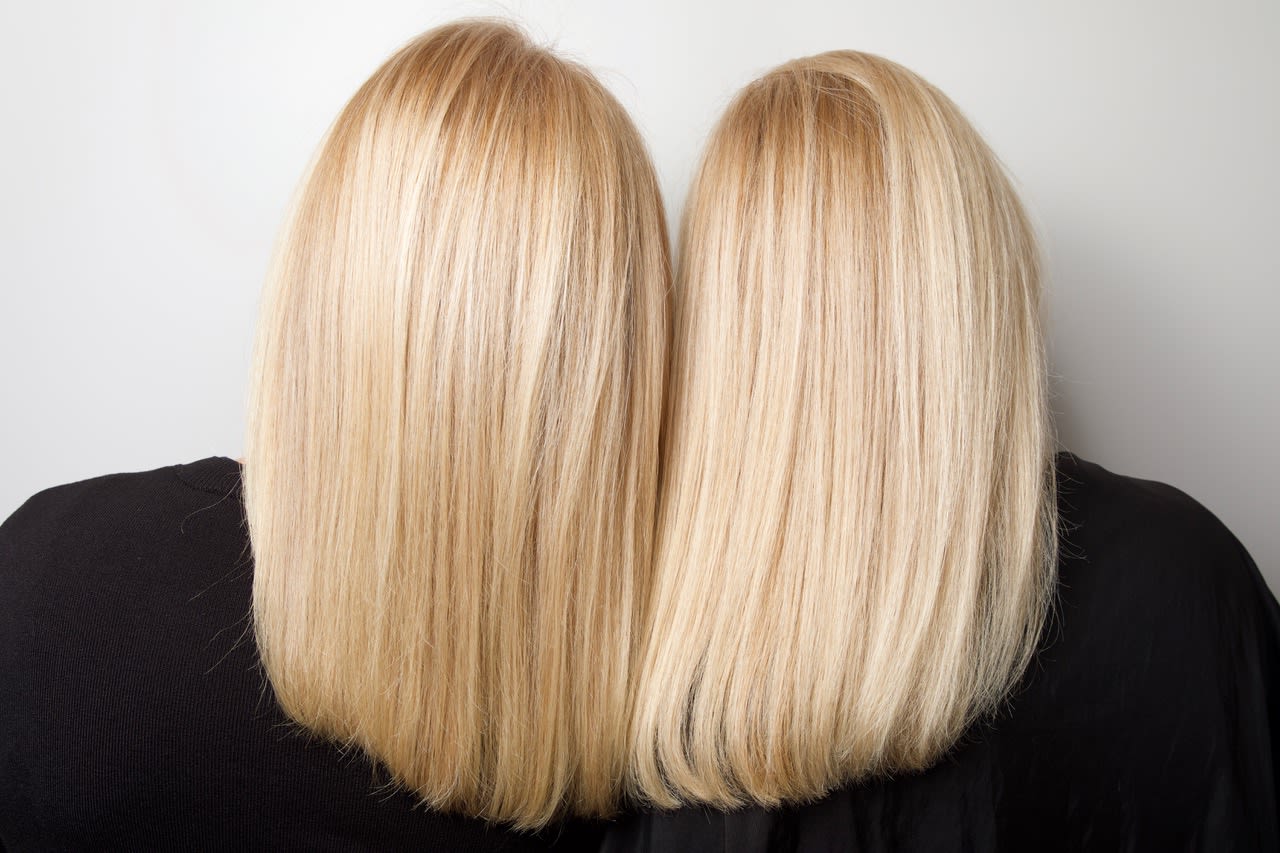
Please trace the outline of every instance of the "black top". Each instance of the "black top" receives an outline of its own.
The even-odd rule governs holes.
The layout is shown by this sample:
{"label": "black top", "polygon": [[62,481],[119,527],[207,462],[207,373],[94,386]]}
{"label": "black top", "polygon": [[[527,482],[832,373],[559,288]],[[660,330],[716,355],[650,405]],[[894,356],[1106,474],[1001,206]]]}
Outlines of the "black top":
{"label": "black top", "polygon": [[599,828],[568,826],[541,839],[427,811],[405,792],[390,789],[384,776],[359,754],[308,738],[278,710],[261,669],[250,627],[251,571],[237,462],[217,457],[147,472],[116,474],[56,487],[33,496],[0,527],[0,849],[9,851],[292,850],[463,851],[594,850]]}
{"label": "black top", "polygon": [[727,814],[691,809],[655,815],[633,815],[614,824],[604,848],[609,851],[804,851],[1013,851],[1278,851],[1277,771],[1280,766],[1280,607],[1244,548],[1214,516],[1191,498],[1169,485],[1120,476],[1073,456],[1059,455],[1060,513],[1064,525],[1055,615],[1041,639],[1037,657],[1007,709],[994,722],[977,727],[929,771],[842,789],[815,803],[776,811],[749,809]]}
{"label": "black top", "polygon": [[[394,790],[365,758],[304,737],[276,709],[249,631],[251,566],[236,462],[216,456],[190,464],[87,480],[39,492],[0,526],[0,845],[6,850],[298,849],[545,850],[551,842],[433,813]],[[610,825],[606,850],[827,851],[1276,850],[1280,715],[1280,608],[1244,549],[1208,511],[1170,486],[1127,478],[1066,455],[1060,457],[1063,554],[1055,613],[1029,675],[1003,717],[974,731],[932,770],[841,790],[818,803],[784,810],[713,813],[695,809],[626,817]],[[599,829],[578,823],[553,832],[562,849],[594,849]]]}

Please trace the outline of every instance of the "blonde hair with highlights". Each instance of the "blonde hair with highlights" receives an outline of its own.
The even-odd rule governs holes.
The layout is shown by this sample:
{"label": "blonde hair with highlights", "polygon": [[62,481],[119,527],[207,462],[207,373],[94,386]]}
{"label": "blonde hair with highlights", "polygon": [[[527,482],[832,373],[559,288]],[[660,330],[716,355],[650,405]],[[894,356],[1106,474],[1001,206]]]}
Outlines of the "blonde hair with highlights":
{"label": "blonde hair with highlights", "polygon": [[690,800],[721,806],[805,800],[868,774],[922,768],[939,758],[974,720],[996,708],[1029,663],[1051,599],[1056,561],[1053,456],[1039,309],[1039,269],[1032,228],[996,158],[950,100],[909,70],[875,56],[841,51],[796,60],[769,73],[740,92],[712,134],[687,202],[678,265],[653,595],[633,721],[629,793],[663,807]]}
{"label": "blonde hair with highlights", "polygon": [[255,350],[244,490],[254,559],[253,614],[259,653],[282,708],[305,728],[365,750],[432,807],[536,828],[565,813],[594,815],[612,812],[622,786],[632,651],[653,537],[669,282],[666,235],[657,183],[641,138],[621,107],[588,71],[536,46],[507,24],[481,21],[452,24],[426,33],[395,53],[357,92],[335,121],[300,188],[266,283]]}

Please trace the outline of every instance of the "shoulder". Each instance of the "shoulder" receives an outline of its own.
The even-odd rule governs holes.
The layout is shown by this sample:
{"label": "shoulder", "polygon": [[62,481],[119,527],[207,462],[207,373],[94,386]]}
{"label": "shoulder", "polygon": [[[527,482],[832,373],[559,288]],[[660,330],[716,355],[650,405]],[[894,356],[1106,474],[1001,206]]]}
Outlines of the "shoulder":
{"label": "shoulder", "polygon": [[1060,563],[1064,583],[1094,579],[1106,582],[1114,593],[1128,589],[1142,594],[1149,601],[1165,593],[1223,595],[1251,593],[1256,585],[1256,567],[1239,541],[1217,516],[1189,494],[1167,483],[1119,474],[1070,453],[1057,457]]}
{"label": "shoulder", "polygon": [[[230,482],[222,495],[187,482],[184,475],[219,472],[223,482],[239,469],[232,460],[213,458],[196,463],[100,476],[47,488],[31,496],[0,527],[0,683],[19,686],[10,693],[0,692],[0,736],[34,718],[47,728],[72,723],[85,707],[123,705],[160,694],[182,668],[176,657],[206,648],[219,631],[238,624],[247,607],[251,567],[241,523],[242,507]],[[130,696],[121,696],[119,687],[132,677]]]}
{"label": "shoulder", "polygon": [[205,502],[208,496],[233,497],[240,487],[238,464],[224,457],[211,457],[197,461],[171,465],[143,471],[111,473],[53,486],[37,492],[21,504],[0,526],[0,535],[12,541],[22,541],[49,531],[63,535],[86,527],[133,522],[155,515],[169,514],[185,505]]}
{"label": "shoulder", "polygon": [[1103,708],[1126,719],[1159,718],[1165,708],[1179,706],[1186,694],[1213,695],[1222,679],[1237,668],[1242,649],[1275,642],[1275,600],[1251,558],[1230,530],[1210,510],[1181,490],[1161,482],[1125,476],[1066,453],[1058,457],[1059,535],[1058,585],[1051,616],[1030,673],[1032,689],[1020,699],[1023,723],[1056,725],[1083,715],[1097,722]]}
{"label": "shoulder", "polygon": [[187,549],[237,540],[242,514],[239,496],[239,465],[223,456],[143,471],[108,474],[49,487],[32,495],[0,525],[0,603],[9,608],[32,603],[31,596],[46,597],[98,580],[112,580],[112,585],[97,589],[103,598],[135,586],[146,583],[151,575],[165,573],[173,555]]}
{"label": "shoulder", "polygon": [[1235,544],[1233,535],[1214,514],[1189,494],[1168,483],[1119,474],[1071,453],[1060,453],[1057,458],[1059,512],[1070,528],[1064,533],[1070,534],[1073,528],[1093,527],[1089,535],[1107,535],[1121,542],[1159,546],[1166,541],[1212,549]]}

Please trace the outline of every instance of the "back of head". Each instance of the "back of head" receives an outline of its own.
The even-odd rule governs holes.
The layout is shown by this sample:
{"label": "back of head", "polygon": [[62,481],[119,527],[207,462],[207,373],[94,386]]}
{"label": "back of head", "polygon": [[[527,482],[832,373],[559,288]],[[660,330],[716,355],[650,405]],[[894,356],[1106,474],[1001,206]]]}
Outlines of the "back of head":
{"label": "back of head", "polygon": [[952,103],[918,76],[880,57],[835,51],[788,63],[746,87],[733,101],[709,141],[687,205],[678,270],[650,640],[642,664],[633,732],[632,794],[664,806],[689,798],[719,805],[806,799],[868,773],[923,767],[937,758],[977,716],[994,708],[1025,667],[1041,628],[1055,565],[1053,468],[1039,316],[1039,274],[1032,230],[998,161]]}
{"label": "back of head", "polygon": [[434,807],[536,827],[563,813],[606,814],[615,806],[625,757],[625,709],[637,601],[650,557],[666,337],[667,249],[657,184],[641,140],[622,108],[588,71],[535,46],[505,23],[457,23],[428,32],[398,51],[367,81],[339,115],[302,184],[265,288],[255,356],[244,490],[255,562],[254,617],[260,654],[281,705],[301,725],[367,751]]}

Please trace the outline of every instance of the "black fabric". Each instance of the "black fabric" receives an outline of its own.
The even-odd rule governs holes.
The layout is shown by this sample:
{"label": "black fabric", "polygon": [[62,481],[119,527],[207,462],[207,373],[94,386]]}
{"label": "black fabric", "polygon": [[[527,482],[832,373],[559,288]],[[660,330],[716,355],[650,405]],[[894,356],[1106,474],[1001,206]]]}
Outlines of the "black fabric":
{"label": "black fabric", "polygon": [[279,712],[261,671],[249,625],[252,568],[243,518],[239,465],[232,459],[216,457],[142,473],[116,474],[52,488],[33,496],[0,527],[0,849],[11,851],[288,850],[468,851],[589,850],[598,846],[599,825],[571,824],[536,838],[428,811],[407,794],[387,786],[385,777],[361,756],[306,737]]}
{"label": "black fabric", "polygon": [[[304,737],[279,714],[263,678],[249,629],[251,571],[236,462],[217,456],[186,465],[97,478],[39,492],[0,526],[0,842],[6,850],[546,850],[552,839],[530,837],[423,810],[361,757]],[[1063,552],[1055,614],[1027,680],[1002,717],[977,728],[938,765],[924,773],[849,787],[807,806],[726,814],[695,809],[627,816],[608,825],[607,851],[833,851],[1278,850],[1276,734],[1280,678],[1280,608],[1244,549],[1208,511],[1170,486],[1127,478],[1067,455],[1060,457]],[[553,832],[561,850],[594,849],[600,826],[575,824]]]}
{"label": "black fabric", "polygon": [[1280,760],[1280,607],[1244,548],[1212,514],[1182,492],[1164,484],[1123,477],[1070,455],[1059,456],[1063,548],[1054,618],[1042,638],[1036,660],[1002,715],[976,728],[942,761],[926,772],[844,787],[816,803],[775,810],[747,809],[726,814],[699,809],[632,815],[612,824],[605,851],[707,851],[816,853],[820,851],[1277,851],[1277,770]]}

